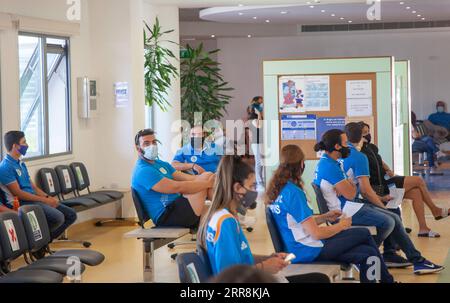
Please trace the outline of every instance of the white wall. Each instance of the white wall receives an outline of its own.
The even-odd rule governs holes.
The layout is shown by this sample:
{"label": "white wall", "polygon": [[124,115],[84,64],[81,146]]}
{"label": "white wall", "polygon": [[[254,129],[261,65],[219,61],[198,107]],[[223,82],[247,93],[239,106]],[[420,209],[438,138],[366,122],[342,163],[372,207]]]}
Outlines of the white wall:
{"label": "white wall", "polygon": [[278,59],[338,57],[379,56],[393,55],[397,59],[411,59],[412,87],[412,105],[419,118],[425,118],[430,112],[434,111],[434,103],[441,98],[450,104],[450,88],[449,84],[450,60],[450,30],[436,29],[434,31],[414,30],[369,32],[303,34],[298,36],[265,38],[218,38],[219,57],[224,77],[236,91],[230,92],[234,97],[228,108],[228,119],[238,119],[244,116],[246,107],[253,96],[262,94],[263,90],[262,67],[263,60],[272,59]]}

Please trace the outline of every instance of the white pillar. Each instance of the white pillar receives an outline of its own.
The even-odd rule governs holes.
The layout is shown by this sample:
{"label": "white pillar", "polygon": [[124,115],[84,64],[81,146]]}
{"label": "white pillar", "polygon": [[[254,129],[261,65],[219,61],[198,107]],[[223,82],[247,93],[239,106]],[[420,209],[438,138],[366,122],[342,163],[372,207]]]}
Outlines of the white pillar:
{"label": "white pillar", "polygon": [[[179,78],[173,80],[171,89],[168,91],[167,100],[170,102],[171,106],[167,112],[160,110],[158,106],[154,106],[153,113],[153,123],[154,129],[157,133],[157,137],[162,143],[162,148],[160,148],[160,156],[162,160],[171,162],[176,151],[175,145],[179,147],[181,143],[178,143],[177,138],[179,138],[179,132],[174,124],[175,121],[179,121],[181,117],[180,83]],[[150,5],[144,1],[144,19],[151,27],[154,23],[157,16],[163,30],[175,30],[171,33],[167,35],[165,39],[179,43],[179,14],[178,7],[174,6],[162,6]],[[164,45],[169,48],[176,56],[178,60],[172,60],[172,64],[177,67],[178,73],[180,69],[179,56],[180,50],[179,46],[172,43],[168,43]]]}

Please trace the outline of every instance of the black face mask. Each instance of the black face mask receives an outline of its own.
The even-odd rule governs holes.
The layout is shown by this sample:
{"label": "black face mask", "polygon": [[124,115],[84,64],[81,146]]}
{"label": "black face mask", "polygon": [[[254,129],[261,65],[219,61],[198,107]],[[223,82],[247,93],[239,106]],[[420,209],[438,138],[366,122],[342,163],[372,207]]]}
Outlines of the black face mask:
{"label": "black face mask", "polygon": [[337,151],[341,153],[341,159],[345,159],[349,157],[351,151],[349,147],[346,147],[342,146],[340,150]]}
{"label": "black face mask", "polygon": [[242,206],[247,209],[251,207],[256,201],[258,196],[258,192],[250,190],[244,187],[246,189],[246,193],[244,194],[237,194],[241,197],[239,199]]}
{"label": "black face mask", "polygon": [[371,134],[369,134],[363,137],[367,142],[367,143],[371,143],[371,138],[372,140]]}
{"label": "black face mask", "polygon": [[202,137],[192,137],[191,140],[191,146],[196,149],[202,149],[203,147],[204,142],[204,138]]}

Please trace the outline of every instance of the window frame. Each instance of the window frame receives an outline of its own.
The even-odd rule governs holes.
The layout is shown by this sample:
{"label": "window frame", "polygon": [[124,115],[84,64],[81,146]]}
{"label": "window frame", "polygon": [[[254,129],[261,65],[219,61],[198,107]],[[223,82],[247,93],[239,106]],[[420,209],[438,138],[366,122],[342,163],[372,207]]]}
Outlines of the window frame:
{"label": "window frame", "polygon": [[[43,134],[44,154],[42,155],[31,157],[26,157],[22,160],[26,162],[59,157],[73,154],[73,137],[72,114],[72,88],[71,65],[71,45],[70,37],[61,36],[19,31],[17,39],[21,36],[27,36],[45,39],[45,43],[42,43],[42,55],[41,53],[42,67],[41,76],[45,81],[42,94],[43,104],[43,128],[44,126]],[[49,121],[48,117],[49,109],[48,90],[47,71],[47,45],[46,38],[65,40],[66,44],[65,54],[67,62],[67,73],[66,77],[67,85],[66,94],[67,92],[66,105],[66,110],[67,120],[66,124],[67,136],[67,150],[66,152],[50,154],[49,125]],[[20,98],[19,100],[19,108],[20,106]]]}

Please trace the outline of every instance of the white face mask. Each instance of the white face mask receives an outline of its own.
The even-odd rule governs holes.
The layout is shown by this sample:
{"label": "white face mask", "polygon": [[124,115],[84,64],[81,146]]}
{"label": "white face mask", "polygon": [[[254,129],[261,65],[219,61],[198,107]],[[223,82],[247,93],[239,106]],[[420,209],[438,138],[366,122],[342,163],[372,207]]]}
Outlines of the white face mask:
{"label": "white face mask", "polygon": [[446,109],[442,106],[438,106],[440,107],[437,107],[437,112],[439,113],[443,113],[445,110]]}
{"label": "white face mask", "polygon": [[151,145],[146,147],[142,150],[144,151],[143,157],[148,160],[153,161],[155,161],[158,157],[158,146],[156,145]]}

